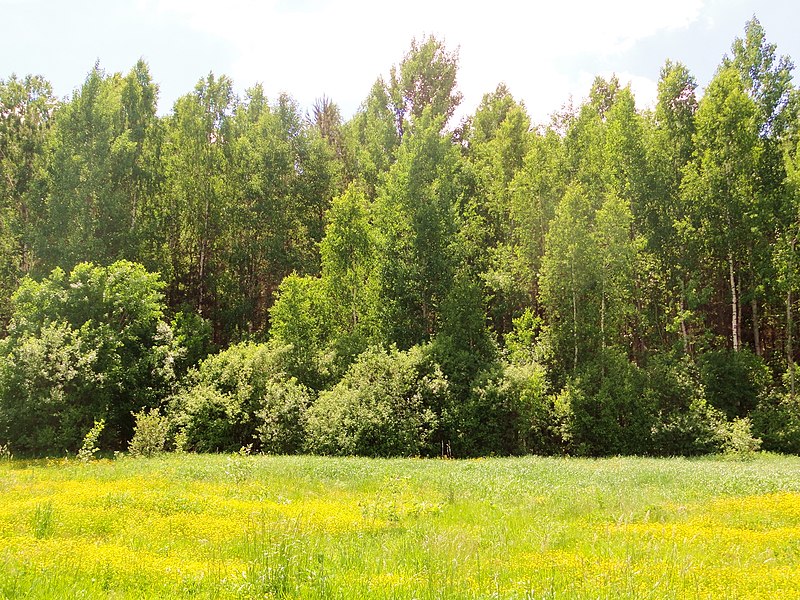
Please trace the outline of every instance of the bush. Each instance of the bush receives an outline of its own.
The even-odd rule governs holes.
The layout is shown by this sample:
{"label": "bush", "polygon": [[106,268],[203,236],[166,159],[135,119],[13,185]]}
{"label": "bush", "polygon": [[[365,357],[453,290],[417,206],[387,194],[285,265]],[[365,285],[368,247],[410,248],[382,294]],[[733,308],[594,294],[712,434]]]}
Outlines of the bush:
{"label": "bush", "polygon": [[706,454],[720,450],[716,434],[719,424],[725,420],[724,414],[707,402],[704,388],[698,371],[694,364],[685,356],[652,355],[646,369],[647,381],[647,394],[659,413],[652,430],[653,453],[668,456],[689,456]]}
{"label": "bush", "polygon": [[309,390],[292,378],[287,380],[275,379],[268,382],[264,390],[260,406],[256,414],[258,422],[257,429],[257,438],[262,452],[277,454],[298,453],[303,448],[306,412],[311,400]]}
{"label": "bush", "polygon": [[24,332],[0,341],[0,438],[9,441],[22,455],[37,455],[73,453],[79,449],[85,432],[93,426],[95,415],[103,414],[105,406],[102,397],[94,392],[102,384],[97,366],[97,349],[89,345],[83,337],[66,323],[51,323],[43,326],[36,334]]}
{"label": "bush", "polygon": [[577,454],[592,456],[621,454],[628,455],[651,453],[652,447],[652,431],[656,418],[656,408],[652,399],[646,392],[646,375],[618,349],[608,348],[598,353],[594,361],[586,365],[570,380],[559,400],[559,412],[564,420],[561,431],[568,450]]}
{"label": "bush", "polygon": [[458,456],[495,454],[504,455],[529,453],[550,454],[557,451],[559,440],[554,431],[555,417],[553,401],[549,395],[545,369],[536,363],[514,364],[499,363],[479,376],[468,400],[458,409],[458,444],[454,451]]}
{"label": "bush", "polygon": [[653,431],[653,441],[654,453],[669,456],[693,456],[717,452],[721,450],[720,428],[727,422],[723,413],[711,406],[702,398],[697,398],[685,409],[662,413],[655,425]]}
{"label": "bush", "polygon": [[148,411],[143,409],[139,412],[134,414],[135,421],[134,434],[128,448],[129,454],[134,457],[149,457],[163,452],[165,448],[170,426],[169,418],[161,415],[157,408],[153,408]]}
{"label": "bush", "polygon": [[701,356],[698,361],[702,380],[709,403],[725,413],[728,419],[747,416],[757,405],[760,393],[770,386],[771,380],[769,369],[761,358],[746,349],[737,352],[730,350],[711,351]]}
{"label": "bush", "polygon": [[761,440],[753,436],[752,431],[752,425],[749,418],[736,418],[731,421],[725,421],[721,422],[717,430],[717,438],[720,450],[725,454],[735,456],[742,458],[749,458],[761,448]]}
{"label": "bush", "polygon": [[99,451],[97,444],[99,438],[105,427],[105,419],[101,419],[95,422],[92,428],[88,431],[84,437],[82,446],[78,452],[77,455],[81,461],[86,462],[92,460]]}
{"label": "bush", "polygon": [[754,435],[761,439],[763,449],[767,451],[800,454],[800,396],[791,397],[788,393],[783,393],[776,391],[763,399],[751,415]]}
{"label": "bush", "polygon": [[68,276],[58,268],[40,282],[25,278],[13,298],[14,310],[7,337],[0,345],[0,438],[8,439],[19,452],[26,454],[47,454],[77,451],[84,433],[98,417],[106,420],[106,428],[99,443],[111,448],[122,448],[133,435],[132,410],[141,406],[154,406],[170,393],[175,382],[173,363],[180,351],[172,337],[171,329],[163,320],[163,285],[157,274],[149,273],[140,265],[121,260],[106,268],[86,263],[78,264]]}
{"label": "bush", "polygon": [[448,385],[439,368],[428,359],[424,348],[416,346],[405,353],[394,348],[388,351],[372,348],[362,354],[350,368],[340,382],[329,391],[322,392],[316,402],[307,412],[307,449],[314,453],[340,455],[393,456],[409,456],[435,453],[438,449],[434,436],[442,409],[448,403]]}
{"label": "bush", "polygon": [[302,431],[303,414],[310,397],[306,389],[285,374],[287,362],[288,348],[265,344],[241,343],[208,357],[194,370],[190,372],[184,389],[172,399],[170,409],[175,425],[185,436],[187,449],[203,452],[232,452],[255,443],[257,449],[264,449],[271,452],[289,452],[298,450],[298,431]]}

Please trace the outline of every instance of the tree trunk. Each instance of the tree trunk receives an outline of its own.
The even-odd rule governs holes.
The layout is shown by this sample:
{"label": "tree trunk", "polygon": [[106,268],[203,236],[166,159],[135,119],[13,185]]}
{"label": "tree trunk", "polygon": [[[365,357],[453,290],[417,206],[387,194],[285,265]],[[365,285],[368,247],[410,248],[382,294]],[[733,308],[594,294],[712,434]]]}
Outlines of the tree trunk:
{"label": "tree trunk", "polygon": [[795,381],[794,372],[793,349],[793,334],[792,330],[793,326],[792,301],[792,292],[791,289],[787,292],[786,309],[786,337],[787,368],[789,375],[790,397],[793,401],[795,394]]}
{"label": "tree trunk", "polygon": [[756,298],[751,298],[752,322],[754,341],[754,348],[757,355],[762,357],[762,350],[760,338],[760,329],[758,309],[758,304]]}
{"label": "tree trunk", "polygon": [[740,347],[739,325],[738,302],[736,280],[732,253],[729,249],[728,260],[729,258],[729,273],[731,297],[731,318],[732,336],[733,350],[738,351]]}
{"label": "tree trunk", "polygon": [[601,308],[600,317],[601,339],[601,346],[603,350],[606,348],[605,327],[605,280],[603,279],[601,294]]}
{"label": "tree trunk", "polygon": [[573,369],[576,372],[578,364],[578,338],[577,315],[577,298],[574,263],[571,264],[572,288],[573,325],[574,356]]}
{"label": "tree trunk", "polygon": [[681,311],[680,320],[681,333],[684,351],[688,355],[690,350],[689,345],[688,333],[684,316],[685,306],[685,298],[686,294],[685,283],[681,278],[681,287],[680,310]]}

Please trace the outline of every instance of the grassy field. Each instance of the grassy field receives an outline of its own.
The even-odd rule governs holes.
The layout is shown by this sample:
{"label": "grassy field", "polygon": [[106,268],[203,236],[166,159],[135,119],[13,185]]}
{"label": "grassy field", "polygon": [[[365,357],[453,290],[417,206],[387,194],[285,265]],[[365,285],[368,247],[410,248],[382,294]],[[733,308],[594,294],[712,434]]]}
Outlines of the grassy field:
{"label": "grassy field", "polygon": [[619,458],[603,460],[524,458],[467,461],[339,459],[294,457],[169,455],[158,459],[42,462],[0,461],[0,598],[521,598],[800,598],[800,458],[761,456],[751,461]]}

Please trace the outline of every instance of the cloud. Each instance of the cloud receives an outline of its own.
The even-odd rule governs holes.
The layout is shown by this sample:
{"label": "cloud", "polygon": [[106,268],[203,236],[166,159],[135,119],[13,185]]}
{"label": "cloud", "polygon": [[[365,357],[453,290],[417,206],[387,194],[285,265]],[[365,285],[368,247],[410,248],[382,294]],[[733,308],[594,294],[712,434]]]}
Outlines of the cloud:
{"label": "cloud", "polygon": [[[242,88],[261,81],[270,96],[286,90],[307,106],[324,93],[340,104],[346,116],[353,113],[375,79],[401,60],[412,38],[431,33],[445,40],[449,48],[460,47],[459,85],[465,96],[464,109],[471,113],[483,94],[493,90],[501,80],[524,102],[537,122],[568,100],[570,93],[583,96],[584,74],[563,73],[563,60],[591,62],[599,57],[612,57],[631,50],[641,41],[665,31],[687,27],[701,16],[704,0],[674,0],[669,3],[652,3],[639,0],[564,0],[556,2],[497,0],[489,4],[472,0],[407,0],[401,4],[361,0],[306,0],[294,3],[287,0],[230,0],[224,4],[209,0],[138,0],[140,9],[155,13],[160,19],[173,19],[227,43],[235,56],[229,73]],[[632,73],[620,78],[632,81],[634,92],[651,88],[647,74]]]}

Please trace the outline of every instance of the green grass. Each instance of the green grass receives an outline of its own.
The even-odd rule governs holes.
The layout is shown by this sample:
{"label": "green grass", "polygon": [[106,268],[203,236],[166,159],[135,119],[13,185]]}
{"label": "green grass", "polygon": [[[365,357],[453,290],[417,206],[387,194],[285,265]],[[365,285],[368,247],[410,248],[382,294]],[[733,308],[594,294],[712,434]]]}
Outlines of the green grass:
{"label": "green grass", "polygon": [[800,458],[763,455],[750,461],[622,458],[595,460],[526,457],[468,461],[339,459],[294,457],[172,455],[154,459],[104,461],[0,461],[0,598],[519,598],[800,598]]}

